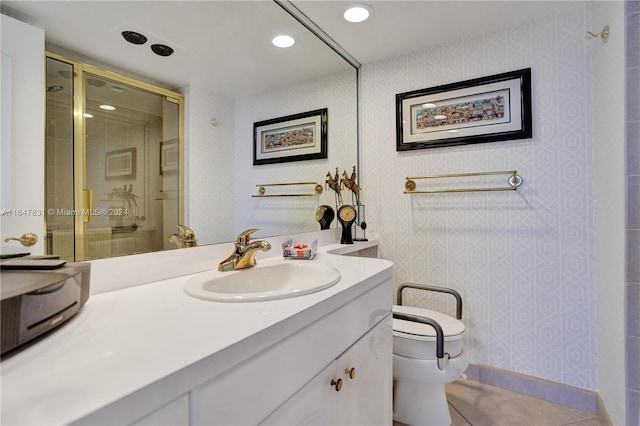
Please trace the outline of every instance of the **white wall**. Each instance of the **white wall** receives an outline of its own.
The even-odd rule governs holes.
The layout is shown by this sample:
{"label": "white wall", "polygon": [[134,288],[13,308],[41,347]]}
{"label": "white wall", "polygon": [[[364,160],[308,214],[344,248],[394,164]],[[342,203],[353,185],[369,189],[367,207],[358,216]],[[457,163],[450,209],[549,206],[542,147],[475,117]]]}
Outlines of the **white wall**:
{"label": "white wall", "polygon": [[[186,100],[185,114],[186,160],[185,170],[189,171],[185,189],[187,202],[185,211],[186,225],[194,229],[201,244],[234,240],[239,232],[251,228],[260,228],[259,237],[306,232],[320,229],[315,217],[316,208],[322,204],[335,205],[333,192],[325,191],[318,197],[252,198],[259,193],[256,184],[315,181],[323,186],[327,172],[336,168],[350,172],[357,159],[356,143],[357,129],[356,74],[354,69],[301,83],[275,89],[250,97],[234,99],[192,86],[182,89]],[[253,122],[314,110],[328,108],[328,159],[253,166]],[[268,193],[314,193],[313,185],[281,188],[267,188]],[[210,122],[213,118],[219,121],[214,127]]]}
{"label": "white wall", "polygon": [[[185,159],[185,170],[188,171],[185,184],[185,211],[186,225],[194,229],[201,244],[207,244],[235,240],[234,226],[235,220],[234,192],[235,178],[234,164],[235,100],[195,86],[191,86],[180,91],[185,94]],[[218,123],[215,127],[211,123],[211,119],[217,119]]]}
{"label": "white wall", "polygon": [[604,25],[608,24],[612,30],[607,44],[597,40],[593,42],[592,55],[594,116],[593,124],[595,140],[594,153],[596,160],[594,174],[596,205],[595,216],[596,230],[596,286],[598,305],[597,318],[599,367],[598,372],[598,389],[605,403],[613,424],[628,424],[625,420],[625,393],[624,386],[626,374],[621,366],[625,366],[625,320],[625,157],[625,113],[625,61],[624,2],[593,2],[592,32],[600,32]]}
{"label": "white wall", "polygon": [[[256,198],[251,196],[258,194],[257,184],[296,182],[317,182],[323,186],[328,172],[335,173],[335,168],[339,167],[340,175],[345,170],[350,174],[353,166],[357,163],[356,141],[357,137],[357,99],[355,70],[348,70],[284,88],[278,88],[255,96],[236,100],[236,147],[235,156],[236,178],[236,232],[255,227],[260,228],[260,236],[280,235],[295,232],[306,232],[320,229],[314,215],[319,205],[326,204],[335,208],[335,195],[331,190],[325,191],[318,197],[292,197]],[[253,123],[275,118],[314,110],[328,108],[328,159],[253,166]],[[313,193],[313,185],[280,188],[266,187],[267,193]],[[345,189],[343,196],[345,203],[352,199]]]}
{"label": "white wall", "polygon": [[[3,71],[10,69],[9,75],[2,74],[2,90],[11,92],[2,94],[3,103],[2,126],[2,168],[0,172],[0,186],[11,191],[10,196],[3,196],[1,208],[11,209],[36,210],[41,214],[2,214],[0,222],[0,233],[3,247],[6,246],[8,252],[24,248],[16,241],[5,243],[5,238],[18,238],[26,232],[38,234],[39,242],[28,250],[33,254],[44,254],[46,244],[46,230],[44,224],[44,177],[44,146],[42,142],[44,133],[45,113],[45,101],[42,90],[45,84],[44,33],[41,29],[31,26],[2,14],[1,19],[1,37],[2,67]],[[5,98],[9,99],[10,105],[6,103]],[[30,188],[27,192],[22,188]]]}
{"label": "white wall", "polygon": [[[362,66],[363,135],[362,139],[363,187],[367,194],[368,220],[372,235],[380,236],[380,256],[395,262],[395,284],[408,281],[458,288],[465,300],[466,343],[471,362],[487,364],[588,389],[598,389],[598,336],[596,270],[596,236],[594,180],[594,135],[592,125],[592,44],[585,41],[585,32],[593,30],[589,8],[583,3],[571,3],[571,9],[551,16],[497,28],[492,31]],[[395,94],[528,67],[532,67],[533,139],[431,149],[399,153],[395,149]],[[404,178],[413,175],[502,170],[517,169],[525,181],[518,192],[403,195]],[[429,305],[424,298],[413,297],[419,305]]]}

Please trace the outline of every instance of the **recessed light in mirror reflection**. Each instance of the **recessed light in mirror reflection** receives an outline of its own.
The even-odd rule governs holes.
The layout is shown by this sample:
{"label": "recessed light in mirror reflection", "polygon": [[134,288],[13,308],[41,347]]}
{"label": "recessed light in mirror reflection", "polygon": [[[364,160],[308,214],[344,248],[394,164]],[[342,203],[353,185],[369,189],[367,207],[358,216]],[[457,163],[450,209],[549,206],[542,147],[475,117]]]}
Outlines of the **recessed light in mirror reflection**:
{"label": "recessed light in mirror reflection", "polygon": [[295,40],[293,37],[286,35],[277,35],[279,36],[275,36],[272,40],[272,44],[277,47],[283,48],[287,48],[292,46],[295,44]]}
{"label": "recessed light in mirror reflection", "polygon": [[110,105],[106,105],[100,105],[99,108],[108,111],[114,111],[116,108]]}
{"label": "recessed light in mirror reflection", "polygon": [[432,108],[436,107],[436,104],[430,103],[425,103],[421,105],[425,108]]}
{"label": "recessed light in mirror reflection", "polygon": [[373,16],[373,9],[368,5],[362,4],[358,4],[348,7],[350,8],[346,9],[343,15],[344,19],[348,21],[348,22],[357,23],[363,22]]}
{"label": "recessed light in mirror reflection", "polygon": [[89,119],[95,117],[92,114],[88,113],[83,113],[83,117]]}

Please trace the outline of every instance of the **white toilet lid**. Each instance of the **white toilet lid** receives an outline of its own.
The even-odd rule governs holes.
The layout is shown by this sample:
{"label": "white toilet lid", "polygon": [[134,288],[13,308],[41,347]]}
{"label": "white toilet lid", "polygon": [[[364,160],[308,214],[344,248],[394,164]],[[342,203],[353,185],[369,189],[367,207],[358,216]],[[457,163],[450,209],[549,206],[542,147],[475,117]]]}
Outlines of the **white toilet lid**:
{"label": "white toilet lid", "polygon": [[[452,338],[459,337],[465,330],[464,323],[452,317],[436,311],[408,306],[394,305],[393,312],[426,317],[434,320],[440,325],[443,330],[445,337]],[[436,337],[436,332],[434,328],[426,324],[393,318],[393,331],[405,334],[413,335],[417,337]]]}

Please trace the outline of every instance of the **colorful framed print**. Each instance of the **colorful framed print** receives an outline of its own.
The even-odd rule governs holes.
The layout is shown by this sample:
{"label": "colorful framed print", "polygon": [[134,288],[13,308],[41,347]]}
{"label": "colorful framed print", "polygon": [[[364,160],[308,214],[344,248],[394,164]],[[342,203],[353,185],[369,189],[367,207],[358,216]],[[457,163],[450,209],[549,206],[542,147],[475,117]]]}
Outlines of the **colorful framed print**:
{"label": "colorful framed print", "polygon": [[532,138],[531,97],[531,68],[521,70],[398,94],[396,96],[396,111],[397,151],[401,151],[458,145]]}
{"label": "colorful framed print", "polygon": [[327,158],[328,118],[328,110],[325,108],[317,110],[267,120],[254,123],[254,148],[253,165],[259,165]]}

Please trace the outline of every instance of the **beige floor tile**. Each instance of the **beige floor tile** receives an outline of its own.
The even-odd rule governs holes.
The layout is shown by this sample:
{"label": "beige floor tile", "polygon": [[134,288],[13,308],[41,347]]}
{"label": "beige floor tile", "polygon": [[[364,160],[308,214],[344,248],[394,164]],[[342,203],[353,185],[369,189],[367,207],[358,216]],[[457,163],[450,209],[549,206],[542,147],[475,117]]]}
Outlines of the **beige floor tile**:
{"label": "beige floor tile", "polygon": [[[474,381],[470,380],[458,380],[446,386],[447,397],[453,426],[607,426],[607,422],[596,415],[549,402]],[[407,426],[401,423],[393,421],[393,426]]]}
{"label": "beige floor tile", "polygon": [[[450,403],[449,406],[450,413],[452,420],[452,425],[450,426],[472,426],[465,419]],[[396,421],[394,421],[392,426],[408,426],[404,424]]]}
{"label": "beige floor tile", "polygon": [[447,396],[450,403],[461,415],[464,419],[474,426],[526,425],[531,426],[558,426],[596,420],[597,416],[591,413],[587,413],[492,386],[469,380],[459,380],[447,385]]}
{"label": "beige floor tile", "polygon": [[452,426],[471,426],[469,422],[450,404],[449,403],[449,407],[452,420]]}

